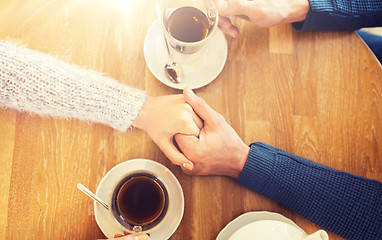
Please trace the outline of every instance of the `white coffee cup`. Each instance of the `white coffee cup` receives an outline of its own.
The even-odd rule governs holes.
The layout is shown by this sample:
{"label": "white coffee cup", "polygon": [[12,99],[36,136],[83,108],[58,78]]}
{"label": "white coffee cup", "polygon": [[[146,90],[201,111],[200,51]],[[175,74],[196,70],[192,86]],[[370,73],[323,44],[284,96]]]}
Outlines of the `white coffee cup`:
{"label": "white coffee cup", "polygon": [[236,231],[229,239],[230,240],[260,239],[263,240],[328,240],[328,235],[324,230],[320,230],[310,235],[308,235],[303,231],[287,223],[281,221],[273,220],[262,220],[260,221],[256,221],[252,223],[246,225]]}
{"label": "white coffee cup", "polygon": [[312,234],[306,234],[305,231],[291,220],[280,214],[266,211],[255,211],[253,212],[244,213],[226,225],[218,235],[216,240],[252,240],[256,239],[263,240],[328,240],[329,238],[327,233],[323,230],[319,230]]}

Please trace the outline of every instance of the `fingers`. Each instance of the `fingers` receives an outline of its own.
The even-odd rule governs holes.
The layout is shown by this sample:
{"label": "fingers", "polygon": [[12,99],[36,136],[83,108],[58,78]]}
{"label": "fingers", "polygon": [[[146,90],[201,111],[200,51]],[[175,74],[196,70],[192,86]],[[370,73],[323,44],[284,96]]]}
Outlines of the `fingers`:
{"label": "fingers", "polygon": [[[150,240],[150,239],[147,234],[127,234],[129,235],[116,234],[113,239],[114,240]],[[99,240],[101,240],[100,238]]]}
{"label": "fingers", "polygon": [[170,140],[166,141],[166,143],[162,145],[158,145],[162,151],[170,161],[176,165],[179,165],[189,170],[192,170],[193,168],[194,167],[192,162],[190,161],[180,152],[179,151],[174,144],[172,138]]}
{"label": "fingers", "polygon": [[193,91],[189,88],[184,88],[183,93],[186,103],[188,103],[193,109],[200,118],[206,122],[214,122],[218,116],[218,115],[204,100],[193,93]]}
{"label": "fingers", "polygon": [[137,235],[133,234],[135,235],[127,235],[120,238],[115,239],[117,240],[149,240],[149,237],[145,234]]}
{"label": "fingers", "polygon": [[[193,115],[192,119],[184,120],[188,122],[180,124],[178,130],[178,131],[174,134],[179,133],[187,135],[199,136],[200,134],[200,129],[202,129],[203,125],[202,121],[195,113],[195,118]],[[199,123],[195,123],[196,120]],[[200,120],[197,120],[198,119]]]}
{"label": "fingers", "polygon": [[228,34],[233,37],[237,37],[239,35],[239,31],[237,27],[232,24],[229,18],[221,16],[219,19],[219,26],[222,31]]}
{"label": "fingers", "polygon": [[216,5],[219,13],[219,15],[227,16],[236,15],[235,13],[237,10],[236,4],[237,0],[232,1],[222,0],[218,0]]}
{"label": "fingers", "polygon": [[226,10],[228,6],[228,1],[224,0],[219,0],[216,2],[216,6],[219,12],[220,13],[224,13],[225,9]]}
{"label": "fingers", "polygon": [[[199,140],[197,137],[189,135],[177,134],[174,137],[177,144],[181,150],[186,156],[191,152],[193,152],[196,148]],[[184,172],[188,174],[192,174],[192,170],[195,168],[190,169],[184,166],[181,166]]]}
{"label": "fingers", "polygon": [[219,15],[222,15],[226,17],[239,15],[243,15],[245,13],[246,9],[244,6],[246,2],[249,2],[246,0],[218,0],[217,5]]}
{"label": "fingers", "polygon": [[237,17],[243,19],[247,21],[251,21],[251,20],[248,16],[244,15],[237,15]]}
{"label": "fingers", "polygon": [[146,234],[143,234],[139,235],[128,235],[120,239],[123,240],[148,240],[150,239]]}

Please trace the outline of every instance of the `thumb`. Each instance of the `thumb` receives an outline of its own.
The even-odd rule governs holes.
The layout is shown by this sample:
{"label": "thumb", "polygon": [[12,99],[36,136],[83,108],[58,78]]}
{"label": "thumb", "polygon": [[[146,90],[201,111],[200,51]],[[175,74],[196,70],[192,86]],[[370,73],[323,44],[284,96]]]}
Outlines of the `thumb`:
{"label": "thumb", "polygon": [[158,145],[162,151],[170,161],[176,165],[179,165],[189,170],[192,170],[193,168],[194,167],[192,162],[190,161],[180,152],[179,151],[174,144],[172,138],[170,139],[172,140],[165,141],[165,144]]}
{"label": "thumb", "polygon": [[229,17],[232,16],[243,14],[243,10],[241,6],[242,6],[241,0],[218,0],[217,4],[217,7],[219,14],[220,15]]}
{"label": "thumb", "polygon": [[183,92],[184,98],[186,103],[190,105],[198,116],[203,120],[206,122],[210,122],[215,120],[213,119],[216,119],[217,113],[201,98],[194,94],[192,90],[188,87],[183,90]]}
{"label": "thumb", "polygon": [[226,12],[228,7],[228,2],[225,0],[218,0],[216,4],[216,6],[218,10],[219,14],[224,14],[225,10]]}
{"label": "thumb", "polygon": [[192,135],[176,134],[175,137],[176,142],[182,152],[187,155],[187,151],[188,152],[192,151],[197,148],[195,147],[198,141],[198,138]]}

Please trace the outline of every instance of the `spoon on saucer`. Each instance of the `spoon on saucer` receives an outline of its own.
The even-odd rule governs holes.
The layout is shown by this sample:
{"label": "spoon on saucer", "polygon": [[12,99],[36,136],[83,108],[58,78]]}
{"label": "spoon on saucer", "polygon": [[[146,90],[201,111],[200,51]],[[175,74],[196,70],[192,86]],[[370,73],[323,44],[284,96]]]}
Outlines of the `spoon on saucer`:
{"label": "spoon on saucer", "polygon": [[[180,65],[179,65],[171,59],[170,51],[169,48],[168,43],[162,28],[161,27],[161,31],[163,35],[166,47],[168,54],[168,61],[165,65],[165,71],[170,80],[175,83],[179,83],[182,82],[182,70]],[[155,5],[159,23],[161,24],[160,13],[160,8],[158,4]]]}
{"label": "spoon on saucer", "polygon": [[94,200],[106,209],[109,210],[109,206],[102,200],[88,189],[84,186],[82,184],[78,183],[77,186],[78,189],[80,190],[88,196]]}

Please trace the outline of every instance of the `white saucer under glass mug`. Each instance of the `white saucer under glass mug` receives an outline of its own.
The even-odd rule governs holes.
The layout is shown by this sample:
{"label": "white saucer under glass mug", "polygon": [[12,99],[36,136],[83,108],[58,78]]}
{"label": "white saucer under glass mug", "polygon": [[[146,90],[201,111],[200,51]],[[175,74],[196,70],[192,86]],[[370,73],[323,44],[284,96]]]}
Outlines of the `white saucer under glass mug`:
{"label": "white saucer under glass mug", "polygon": [[97,189],[96,195],[107,203],[109,207],[109,211],[95,202],[95,216],[98,224],[102,231],[108,238],[112,238],[116,234],[121,234],[126,231],[130,233],[150,233],[151,240],[157,240],[168,239],[176,230],[183,216],[184,203],[183,192],[178,181],[171,171],[161,164],[151,160],[143,159],[133,159],[119,164],[113,168],[104,176]]}
{"label": "white saucer under glass mug", "polygon": [[196,64],[201,65],[199,62],[205,60],[206,50],[206,45],[217,29],[218,19],[218,12],[212,0],[175,1],[173,0],[160,0],[160,10],[161,14],[160,19],[160,24],[168,44],[171,57],[177,64],[184,65]]}

